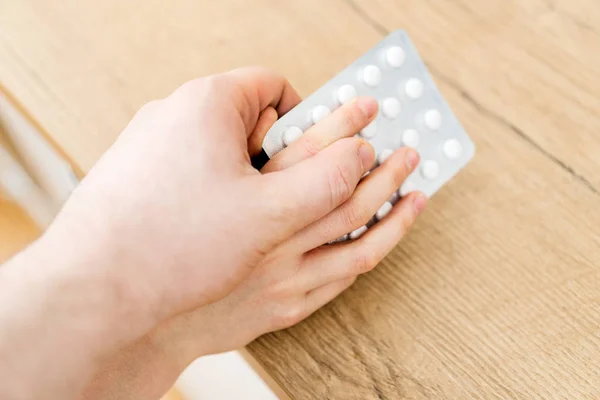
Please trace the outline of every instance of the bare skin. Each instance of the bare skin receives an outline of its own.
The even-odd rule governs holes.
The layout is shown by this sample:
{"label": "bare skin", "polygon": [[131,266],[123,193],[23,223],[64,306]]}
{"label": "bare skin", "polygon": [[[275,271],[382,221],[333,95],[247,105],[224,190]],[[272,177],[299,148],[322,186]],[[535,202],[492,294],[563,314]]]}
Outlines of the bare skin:
{"label": "bare skin", "polygon": [[[264,333],[292,325],[309,315],[349,286],[357,275],[373,268],[401,238],[425,206],[425,197],[417,192],[404,198],[381,224],[353,243],[331,246],[321,245],[364,224],[399,186],[418,161],[415,151],[400,149],[362,182],[361,177],[375,162],[371,145],[352,136],[373,119],[378,107],[373,99],[364,98],[342,107],[269,162],[261,173],[251,167],[248,157],[258,151],[267,127],[300,100],[286,80],[267,70],[252,67],[186,83],[167,98],[145,105],[85,179],[45,235],[35,244],[0,269],[0,358],[0,398],[74,398],[87,386],[84,397],[109,397],[111,390],[122,389],[133,373],[140,378],[152,373],[158,379],[128,381],[127,390],[137,397],[154,396],[166,390],[181,369],[197,356],[238,348]],[[159,358],[168,360],[164,372],[151,370]]]}

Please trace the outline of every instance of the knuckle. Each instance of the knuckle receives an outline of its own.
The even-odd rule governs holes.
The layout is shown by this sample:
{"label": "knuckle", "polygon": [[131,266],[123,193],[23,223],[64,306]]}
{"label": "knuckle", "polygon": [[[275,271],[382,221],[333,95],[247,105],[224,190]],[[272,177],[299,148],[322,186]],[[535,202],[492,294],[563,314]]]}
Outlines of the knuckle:
{"label": "knuckle", "polygon": [[412,211],[410,211],[404,213],[401,224],[400,237],[401,238],[405,236],[411,228],[413,224],[415,219],[414,218]]}
{"label": "knuckle", "polygon": [[402,165],[397,168],[394,168],[391,177],[392,182],[392,187],[395,188],[399,188],[404,182],[408,174],[407,168],[404,162],[402,162]]}
{"label": "knuckle", "polygon": [[282,197],[278,198],[271,198],[273,204],[269,205],[268,209],[271,219],[282,224],[287,224],[288,222],[296,217],[295,213],[298,209],[296,199],[292,197],[287,197],[285,198]]}
{"label": "knuckle", "polygon": [[352,267],[352,271],[353,275],[363,274],[372,270],[377,264],[377,259],[374,254],[370,253],[363,252],[359,252],[356,256]]}
{"label": "knuckle", "polygon": [[347,206],[343,211],[343,222],[346,227],[351,230],[355,229],[367,223],[371,217],[371,215],[366,208],[354,203],[349,202]]}
{"label": "knuckle", "polygon": [[331,197],[331,202],[333,205],[337,205],[341,203],[350,197],[354,189],[351,183],[351,172],[346,166],[337,165],[329,176],[329,182]]}
{"label": "knuckle", "polygon": [[350,133],[357,133],[354,131],[357,131],[359,126],[361,125],[363,121],[362,114],[355,105],[354,107],[350,107],[346,109],[344,113],[342,122],[344,130]]}
{"label": "knuckle", "polygon": [[304,152],[308,157],[311,157],[317,154],[320,150],[318,145],[309,137],[301,137],[300,144],[301,145]]}
{"label": "knuckle", "polygon": [[277,316],[275,324],[281,328],[286,328],[294,325],[298,323],[304,319],[304,308],[295,304],[294,306],[290,306],[281,311]]}
{"label": "knuckle", "polygon": [[220,93],[221,95],[225,92],[228,92],[231,86],[232,82],[221,74],[217,74],[191,80],[181,85],[176,91],[177,94],[180,94],[188,99],[203,99],[208,96]]}

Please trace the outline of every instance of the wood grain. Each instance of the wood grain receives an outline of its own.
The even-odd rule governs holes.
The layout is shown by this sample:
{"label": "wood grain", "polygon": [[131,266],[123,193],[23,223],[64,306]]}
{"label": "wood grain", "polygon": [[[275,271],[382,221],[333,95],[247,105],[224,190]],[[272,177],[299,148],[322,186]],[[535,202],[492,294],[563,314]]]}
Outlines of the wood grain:
{"label": "wood grain", "polygon": [[0,1],[0,82],[78,166],[87,171],[142,103],[166,94],[177,84],[196,76],[256,62],[282,71],[305,96],[395,28],[404,28],[409,32],[455,112],[478,145],[476,159],[435,197],[413,231],[376,270],[365,276],[337,300],[295,328],[262,337],[248,348],[252,354],[293,399],[600,399],[600,193],[600,31],[600,11],[593,0],[497,0],[475,1],[405,0],[258,1],[226,0],[217,2],[175,1],[66,1],[51,4],[42,0]]}

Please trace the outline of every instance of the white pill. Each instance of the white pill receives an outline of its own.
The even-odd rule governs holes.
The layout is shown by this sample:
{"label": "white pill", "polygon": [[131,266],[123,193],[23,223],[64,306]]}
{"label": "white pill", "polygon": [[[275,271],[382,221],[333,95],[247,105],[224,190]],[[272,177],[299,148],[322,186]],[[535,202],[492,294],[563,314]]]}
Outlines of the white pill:
{"label": "white pill", "polygon": [[349,236],[350,239],[353,240],[357,239],[364,234],[367,230],[368,229],[366,225],[364,225],[350,233]]}
{"label": "white pill", "polygon": [[383,100],[381,106],[384,116],[391,119],[395,119],[400,114],[401,110],[401,102],[397,99],[392,97],[388,97]]}
{"label": "white pill", "polygon": [[311,118],[312,122],[316,124],[317,123],[326,117],[331,113],[331,110],[327,107],[323,105],[319,105],[312,109],[311,114]]}
{"label": "white pill", "polygon": [[418,99],[423,95],[424,91],[424,85],[422,81],[416,78],[411,78],[406,82],[405,87],[405,92],[407,96],[411,99]]}
{"label": "white pill", "polygon": [[287,146],[291,145],[293,142],[302,136],[303,132],[301,129],[295,126],[290,126],[284,131],[283,138],[283,143]]}
{"label": "white pill", "polygon": [[337,100],[338,100],[340,104],[345,104],[357,96],[357,90],[351,85],[347,84],[340,87],[337,92]]}
{"label": "white pill", "polygon": [[434,131],[439,130],[442,124],[442,117],[441,113],[437,110],[436,109],[432,109],[425,112],[424,117],[424,123],[426,127],[430,130]]}
{"label": "white pill", "polygon": [[384,163],[387,159],[388,158],[393,154],[393,150],[389,149],[385,149],[379,153],[378,156],[378,161],[380,165]]}
{"label": "white pill", "polygon": [[386,62],[389,66],[393,68],[397,68],[401,67],[404,63],[405,59],[405,52],[400,46],[395,46],[388,49],[385,56]]}
{"label": "white pill", "polygon": [[409,180],[405,180],[405,181],[402,185],[398,191],[398,194],[402,197],[407,195],[412,192],[416,190],[416,186],[413,182]]}
{"label": "white pill", "polygon": [[440,171],[439,170],[439,165],[436,161],[430,160],[426,160],[421,166],[421,173],[424,178],[428,180],[433,180],[438,177]]}
{"label": "white pill", "polygon": [[361,130],[360,134],[363,138],[368,139],[372,138],[376,135],[377,131],[377,126],[376,121],[373,121]]}
{"label": "white pill", "polygon": [[419,145],[420,137],[419,133],[417,130],[413,129],[408,129],[403,132],[402,137],[402,145],[410,147],[415,148]]}
{"label": "white pill", "polygon": [[462,153],[462,146],[460,142],[456,139],[450,139],[446,140],[443,146],[443,151],[446,156],[450,159],[455,159],[459,158]]}
{"label": "white pill", "polygon": [[391,203],[390,202],[386,202],[379,208],[376,214],[376,218],[379,220],[383,219],[385,216],[389,214],[393,207]]}
{"label": "white pill", "polygon": [[367,86],[372,87],[376,87],[381,81],[381,71],[377,66],[373,65],[367,65],[363,70],[362,77],[363,81]]}

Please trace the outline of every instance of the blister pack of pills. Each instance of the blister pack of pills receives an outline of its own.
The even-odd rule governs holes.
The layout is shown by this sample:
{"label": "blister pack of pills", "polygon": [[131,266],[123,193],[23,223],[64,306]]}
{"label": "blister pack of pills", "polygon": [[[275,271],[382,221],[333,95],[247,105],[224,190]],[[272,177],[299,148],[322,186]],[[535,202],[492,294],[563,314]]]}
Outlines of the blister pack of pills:
{"label": "blister pack of pills", "polygon": [[[417,149],[421,158],[420,164],[399,189],[397,194],[377,212],[374,220],[384,218],[398,198],[416,190],[424,192],[429,197],[437,191],[471,160],[475,151],[474,145],[442,96],[414,46],[405,31],[395,31],[384,39],[278,120],[268,132],[263,143],[263,149],[270,158],[299,138],[307,129],[331,113],[334,109],[358,96],[372,96],[379,101],[379,113],[373,122],[358,134],[371,143],[377,154],[377,163],[381,164],[396,148],[407,146]],[[352,233],[350,238],[356,238],[366,230],[366,226]]]}

